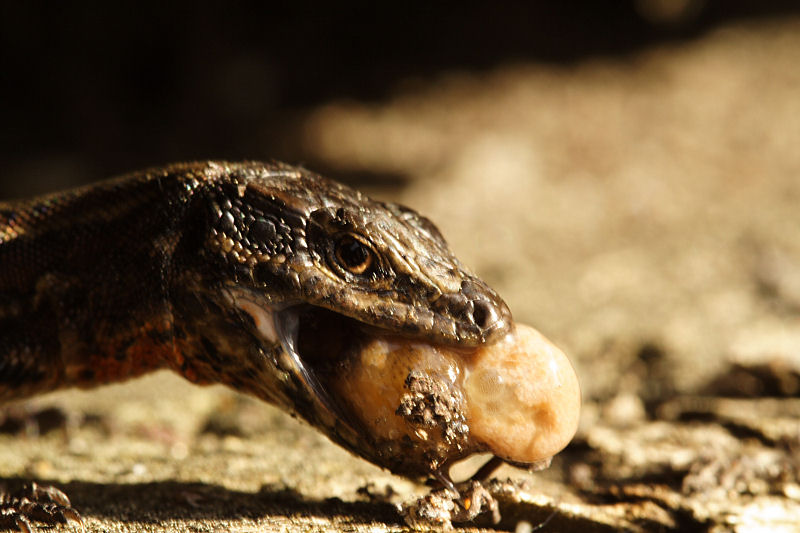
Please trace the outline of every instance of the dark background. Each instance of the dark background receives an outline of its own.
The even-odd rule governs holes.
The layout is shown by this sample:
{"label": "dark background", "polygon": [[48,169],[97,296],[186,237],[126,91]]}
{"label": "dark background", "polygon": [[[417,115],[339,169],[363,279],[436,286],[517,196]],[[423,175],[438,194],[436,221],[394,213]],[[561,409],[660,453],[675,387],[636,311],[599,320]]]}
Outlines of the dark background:
{"label": "dark background", "polygon": [[0,61],[2,65],[0,140],[0,198],[38,193],[170,161],[213,158],[282,159],[314,165],[314,153],[305,153],[293,137],[296,120],[307,108],[331,99],[381,100],[398,87],[446,71],[489,69],[513,61],[572,63],[592,56],[626,54],[663,40],[694,39],[718,25],[735,18],[773,16],[798,10],[798,2],[733,0],[700,2],[672,21],[648,13],[646,2],[586,1],[565,2],[438,3],[413,9],[393,3],[229,2],[208,6],[192,3],[146,3],[86,2],[81,4],[5,2],[0,7]]}

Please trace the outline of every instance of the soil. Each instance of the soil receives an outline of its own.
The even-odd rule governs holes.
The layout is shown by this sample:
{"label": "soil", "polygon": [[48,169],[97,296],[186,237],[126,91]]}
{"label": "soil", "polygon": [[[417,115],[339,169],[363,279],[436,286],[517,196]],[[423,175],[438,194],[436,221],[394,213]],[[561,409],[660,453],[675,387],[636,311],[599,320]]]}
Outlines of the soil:
{"label": "soil", "polygon": [[[661,44],[623,56],[589,58],[566,65],[520,61],[480,71],[465,70],[411,80],[380,101],[332,100],[300,111],[280,151],[342,180],[356,175],[369,194],[411,205],[435,221],[462,260],[504,296],[518,321],[535,326],[569,353],[581,381],[584,403],[578,435],[547,471],[527,473],[505,465],[495,476],[515,489],[495,492],[502,518],[498,525],[478,521],[482,527],[541,531],[799,531],[800,516],[800,86],[800,18],[733,21],[692,40]],[[24,412],[58,408],[55,422],[13,424],[11,413],[0,437],[0,479],[52,482],[67,493],[85,518],[87,531],[406,531],[397,505],[425,495],[429,489],[390,475],[346,453],[315,432],[272,408],[219,387],[197,388],[167,373],[95,391],[57,393],[14,407]],[[478,467],[472,462],[455,474],[463,478]]]}

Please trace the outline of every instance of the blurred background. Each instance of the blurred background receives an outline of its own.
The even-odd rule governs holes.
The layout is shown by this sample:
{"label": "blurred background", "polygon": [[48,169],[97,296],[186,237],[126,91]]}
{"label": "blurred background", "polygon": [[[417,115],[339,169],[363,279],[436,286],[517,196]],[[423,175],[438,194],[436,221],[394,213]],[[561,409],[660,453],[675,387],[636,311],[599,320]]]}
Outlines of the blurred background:
{"label": "blurred background", "polygon": [[[277,159],[302,165],[364,189],[377,197],[405,202],[435,220],[460,257],[504,296],[518,320],[534,325],[565,348],[576,363],[586,403],[578,438],[546,476],[578,493],[614,500],[650,499],[694,524],[721,523],[767,501],[791,513],[800,512],[800,486],[796,485],[800,441],[800,6],[796,1],[710,0],[571,1],[434,3],[418,9],[384,2],[333,4],[305,2],[197,4],[0,3],[0,107],[0,198],[12,198],[63,188],[166,162],[200,159]],[[680,500],[629,489],[637,496],[608,492],[609,483],[637,488],[642,480],[662,485]],[[695,509],[698,493],[716,500],[716,511]],[[326,486],[293,481],[290,485],[307,494]],[[681,521],[651,518],[661,528],[681,527]]]}
{"label": "blurred background", "polygon": [[[672,43],[689,45],[737,21],[785,18],[799,9],[794,1],[706,0],[656,0],[524,2],[437,4],[418,9],[363,1],[332,5],[320,2],[169,3],[82,3],[80,7],[45,3],[5,2],[0,7],[0,58],[3,68],[0,162],[2,198],[170,161],[212,158],[281,158],[311,162],[350,174],[341,160],[337,166],[306,137],[321,132],[308,122],[310,114],[329,103],[348,102],[377,105],[434,90],[490,84],[501,75],[537,69],[539,81],[576,72],[582,65],[604,63],[644,67],[648,63],[636,54]],[[409,169],[390,174],[383,164],[369,172],[400,180],[420,169]],[[437,106],[456,123],[461,115],[453,102]],[[752,54],[770,54],[767,49],[740,44]],[[543,93],[540,108],[558,106]],[[514,97],[487,86],[498,100]],[[638,77],[663,83],[656,72]],[[641,94],[646,85],[618,90]],[[564,96],[573,84],[565,81],[560,88]],[[601,90],[609,84],[594,80]],[[434,149],[447,157],[443,146]]]}

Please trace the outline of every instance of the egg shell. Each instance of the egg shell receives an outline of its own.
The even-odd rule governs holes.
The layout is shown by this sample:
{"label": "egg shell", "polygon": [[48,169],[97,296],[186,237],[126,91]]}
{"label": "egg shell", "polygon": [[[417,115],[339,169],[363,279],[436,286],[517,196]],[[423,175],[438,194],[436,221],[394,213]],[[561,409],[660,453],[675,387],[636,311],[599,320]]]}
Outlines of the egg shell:
{"label": "egg shell", "polygon": [[564,353],[532,327],[518,324],[514,330],[498,343],[480,348],[465,360],[463,386],[467,402],[467,418],[471,438],[485,444],[492,453],[504,459],[519,463],[533,463],[551,457],[563,449],[573,437],[577,429],[581,402],[580,389],[575,371]]}

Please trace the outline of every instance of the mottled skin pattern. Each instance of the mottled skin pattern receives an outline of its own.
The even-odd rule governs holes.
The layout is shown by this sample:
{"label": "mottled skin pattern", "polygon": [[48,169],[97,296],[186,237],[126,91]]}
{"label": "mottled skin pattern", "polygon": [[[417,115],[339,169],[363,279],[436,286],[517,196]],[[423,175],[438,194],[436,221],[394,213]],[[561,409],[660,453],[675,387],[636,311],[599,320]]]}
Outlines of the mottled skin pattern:
{"label": "mottled skin pattern", "polygon": [[[0,203],[0,402],[66,387],[89,387],[130,378],[161,368],[171,368],[195,383],[221,383],[276,404],[301,417],[356,454],[396,472],[412,476],[428,476],[442,466],[443,457],[404,458],[388,455],[327,396],[312,365],[284,350],[297,318],[321,308],[386,334],[399,334],[432,342],[469,347],[496,340],[511,328],[511,314],[498,295],[461,265],[431,222],[403,206],[373,201],[358,192],[307,171],[282,164],[203,162],[173,165],[134,174],[73,191],[22,202]],[[278,339],[266,334],[246,305],[273,313]]]}

